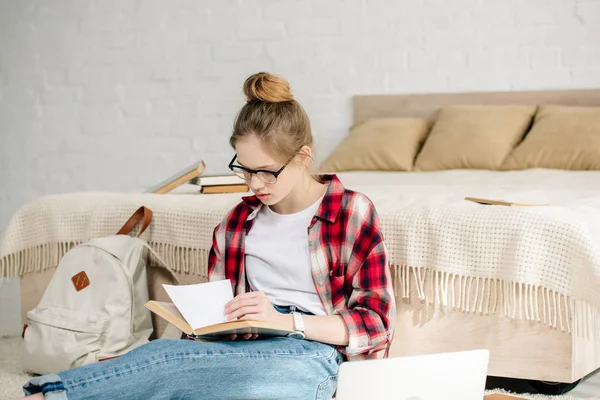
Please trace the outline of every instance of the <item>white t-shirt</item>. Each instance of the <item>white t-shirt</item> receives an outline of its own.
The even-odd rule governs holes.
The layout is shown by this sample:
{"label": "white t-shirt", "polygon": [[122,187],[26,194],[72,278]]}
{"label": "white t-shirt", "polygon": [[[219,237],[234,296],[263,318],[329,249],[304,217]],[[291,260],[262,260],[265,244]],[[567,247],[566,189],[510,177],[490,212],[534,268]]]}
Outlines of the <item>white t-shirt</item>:
{"label": "white t-shirt", "polygon": [[252,291],[263,291],[272,304],[283,306],[293,305],[302,310],[318,315],[326,315],[315,287],[312,276],[308,240],[308,228],[323,198],[322,196],[319,200],[303,211],[292,214],[278,214],[265,205],[261,209],[255,218],[252,227],[245,239],[245,265],[247,280]]}

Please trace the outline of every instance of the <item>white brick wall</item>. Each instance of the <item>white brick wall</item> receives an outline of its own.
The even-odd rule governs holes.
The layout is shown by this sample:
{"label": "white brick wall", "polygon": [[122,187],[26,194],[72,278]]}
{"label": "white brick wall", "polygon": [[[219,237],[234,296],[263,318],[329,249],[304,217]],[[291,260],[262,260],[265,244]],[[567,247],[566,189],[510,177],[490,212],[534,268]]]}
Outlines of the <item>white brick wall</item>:
{"label": "white brick wall", "polygon": [[[351,98],[352,94],[481,90],[538,89],[600,87],[600,0],[260,0],[100,0],[0,0],[0,230],[20,205],[43,194],[88,190],[140,191],[191,162],[204,158],[210,172],[224,172],[232,152],[227,143],[232,119],[242,102],[241,85],[247,75],[263,69],[287,76],[296,95],[312,118],[319,157],[325,157],[345,134],[351,121]],[[8,307],[4,297],[0,307]]]}

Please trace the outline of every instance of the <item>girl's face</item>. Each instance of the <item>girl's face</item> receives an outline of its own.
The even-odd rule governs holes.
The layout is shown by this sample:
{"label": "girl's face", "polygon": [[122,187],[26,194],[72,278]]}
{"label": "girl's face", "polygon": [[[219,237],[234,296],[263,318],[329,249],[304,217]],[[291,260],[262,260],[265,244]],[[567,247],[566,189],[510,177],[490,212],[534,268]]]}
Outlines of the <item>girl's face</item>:
{"label": "girl's face", "polygon": [[237,142],[235,148],[237,155],[237,161],[234,163],[251,170],[262,170],[276,172],[283,168],[277,177],[275,183],[268,182],[275,179],[272,175],[261,173],[257,175],[256,173],[246,173],[247,181],[251,191],[255,193],[262,203],[269,206],[275,205],[288,196],[293,189],[301,182],[303,176],[304,170],[303,166],[293,160],[276,160],[266,152],[261,142],[253,133],[245,136]]}

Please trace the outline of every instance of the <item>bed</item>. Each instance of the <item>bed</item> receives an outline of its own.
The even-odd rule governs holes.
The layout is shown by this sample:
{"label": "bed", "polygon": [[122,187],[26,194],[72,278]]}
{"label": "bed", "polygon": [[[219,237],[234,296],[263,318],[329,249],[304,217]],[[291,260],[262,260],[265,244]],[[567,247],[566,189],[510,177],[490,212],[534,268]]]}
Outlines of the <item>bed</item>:
{"label": "bed", "polygon": [[[564,170],[552,168],[530,168],[519,170],[499,170],[460,168],[434,171],[341,171],[338,175],[346,187],[366,193],[378,209],[389,252],[398,306],[396,331],[391,356],[400,356],[481,348],[491,350],[488,375],[559,382],[573,382],[600,367],[600,170]],[[143,236],[166,261],[182,283],[205,282],[212,229],[239,199],[239,194],[199,195],[182,191],[166,195],[123,193],[85,193],[45,196],[23,206],[12,219],[0,242],[0,269],[3,276],[21,276],[22,316],[36,305],[61,256],[69,249],[86,239],[116,232],[125,219],[142,203],[154,210],[154,221]],[[435,119],[439,108],[455,105],[553,104],[600,107],[600,90],[360,96],[354,98],[354,126],[374,118],[407,117]],[[535,205],[526,207],[487,206],[464,200],[467,196],[506,200]],[[151,298],[164,299],[160,286],[168,277],[155,267],[149,273]],[[159,336],[165,326],[155,320],[156,331]]]}
{"label": "bed", "polygon": [[[597,307],[577,302],[567,295],[573,289],[556,276],[580,250],[588,255],[578,268],[573,267],[569,282],[576,287],[588,286],[590,302],[597,301],[600,278],[600,171],[565,171],[535,169],[505,172],[462,170],[414,173],[390,172],[354,172],[340,173],[341,180],[348,186],[369,194],[380,214],[392,260],[398,304],[397,329],[391,352],[392,357],[483,348],[491,350],[489,375],[559,382],[573,382],[599,367],[598,335],[600,331]],[[504,207],[498,210],[463,200],[467,196],[541,205],[534,207]],[[554,264],[539,259],[554,254],[570,254]],[[556,229],[565,234],[547,234]],[[581,240],[588,245],[570,245]],[[579,279],[587,280],[587,284],[574,283]],[[527,226],[532,221],[539,221],[537,226]]]}
{"label": "bed", "polygon": [[[532,162],[523,171],[504,168],[493,170],[462,169],[421,172],[343,172],[345,183],[365,192],[378,193],[373,199],[384,220],[401,209],[413,208],[418,211],[402,212],[403,218],[392,221],[386,237],[393,255],[395,245],[399,257],[393,257],[394,271],[402,275],[396,279],[398,310],[396,335],[391,352],[393,356],[400,356],[488,347],[491,353],[488,375],[558,382],[573,382],[600,367],[600,328],[598,315],[600,280],[600,169],[595,161],[587,167],[594,170],[560,170],[560,164],[547,161],[548,168],[536,168]],[[524,104],[579,107],[600,107],[600,90],[564,90],[484,93],[355,96],[354,101],[354,124],[376,118],[402,117],[437,118],[444,107],[471,104],[486,106],[520,105]],[[479,204],[466,204],[466,196],[551,205],[515,209],[511,207],[491,209]],[[552,243],[534,243],[538,240],[545,241],[547,233],[565,227],[566,231]],[[445,259],[432,256],[430,252],[441,249],[459,249]],[[574,242],[587,244],[565,257],[564,250]],[[451,236],[462,238],[458,243],[443,243],[443,228]],[[512,144],[512,151],[529,136],[534,124],[525,128],[525,135]],[[447,281],[454,271],[466,278],[467,282]],[[559,260],[548,275],[544,259]],[[567,143],[566,147],[580,158],[583,152]],[[502,282],[499,295],[491,289],[494,283]],[[462,304],[452,301],[453,293],[462,295]],[[534,221],[540,225],[537,231],[525,229]],[[420,217],[429,225],[415,229]],[[498,250],[506,257],[485,257]],[[468,232],[452,229],[470,224]],[[471,261],[465,269],[455,263]],[[600,161],[600,152],[596,149],[595,158]]]}

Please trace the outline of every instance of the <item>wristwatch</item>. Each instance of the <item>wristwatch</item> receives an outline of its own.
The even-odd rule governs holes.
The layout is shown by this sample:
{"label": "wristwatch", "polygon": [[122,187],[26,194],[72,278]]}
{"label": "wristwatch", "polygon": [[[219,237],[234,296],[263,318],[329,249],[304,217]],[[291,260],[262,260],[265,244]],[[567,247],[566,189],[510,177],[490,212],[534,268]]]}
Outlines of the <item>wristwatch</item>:
{"label": "wristwatch", "polygon": [[291,333],[287,336],[297,339],[304,339],[305,337],[305,327],[303,317],[301,313],[296,312],[292,312],[292,314],[294,322],[294,332]]}

